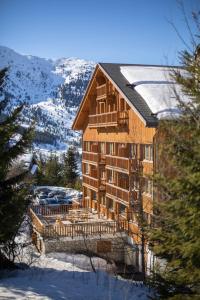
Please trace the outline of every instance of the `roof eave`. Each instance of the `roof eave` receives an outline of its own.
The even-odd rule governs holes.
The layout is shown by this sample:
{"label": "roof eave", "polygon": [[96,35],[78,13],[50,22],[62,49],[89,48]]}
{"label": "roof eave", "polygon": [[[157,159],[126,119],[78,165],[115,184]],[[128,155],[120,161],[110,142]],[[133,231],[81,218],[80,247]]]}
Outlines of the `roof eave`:
{"label": "roof eave", "polygon": [[90,88],[95,77],[95,75],[99,66],[98,64],[97,64],[89,81],[84,95],[82,100],[80,104],[76,115],[71,128],[74,130],[81,130],[83,129],[79,126],[77,126],[77,122],[79,118],[81,111],[81,110],[86,99],[88,95]]}

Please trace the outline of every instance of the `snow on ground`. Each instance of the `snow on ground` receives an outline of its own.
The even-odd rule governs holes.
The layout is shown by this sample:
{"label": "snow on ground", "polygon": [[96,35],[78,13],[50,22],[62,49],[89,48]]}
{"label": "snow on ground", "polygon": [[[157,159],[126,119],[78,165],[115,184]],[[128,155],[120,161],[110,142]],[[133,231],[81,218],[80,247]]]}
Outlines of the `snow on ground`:
{"label": "snow on ground", "polygon": [[150,293],[149,289],[140,283],[129,281],[113,275],[115,271],[115,264],[109,264],[103,259],[96,257],[92,257],[92,263],[95,268],[96,272],[93,272],[89,258],[82,254],[52,253],[45,255],[41,255],[37,253],[34,246],[30,245],[30,236],[27,224],[28,218],[23,224],[19,235],[16,242],[29,245],[21,253],[19,257],[19,262],[28,264],[30,268],[11,271],[4,271],[4,273],[0,273],[0,300],[7,300],[15,299],[24,300],[32,299],[37,300],[124,300],[147,300]]}
{"label": "snow on ground", "polygon": [[107,300],[144,300],[148,299],[149,292],[147,288],[141,285],[125,280],[116,277],[102,270],[106,268],[106,263],[104,260],[97,258],[93,259],[93,263],[99,269],[96,273],[92,272],[88,258],[83,255],[68,255],[64,253],[53,253],[43,256],[38,257],[31,267],[25,270],[18,270],[4,274],[4,276],[0,281],[0,299],[18,299],[23,300],[27,299],[42,300],[50,300],[48,299],[57,300],[61,299],[72,300]]}

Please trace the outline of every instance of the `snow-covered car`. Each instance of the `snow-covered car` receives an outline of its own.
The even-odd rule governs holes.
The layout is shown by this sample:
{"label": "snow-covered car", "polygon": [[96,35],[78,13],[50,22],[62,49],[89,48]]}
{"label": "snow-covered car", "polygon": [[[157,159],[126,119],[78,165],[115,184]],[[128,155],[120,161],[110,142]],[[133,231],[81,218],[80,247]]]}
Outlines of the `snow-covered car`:
{"label": "snow-covered car", "polygon": [[59,203],[57,199],[55,198],[46,198],[45,201],[47,205],[59,205]]}
{"label": "snow-covered car", "polygon": [[37,194],[43,193],[48,194],[49,190],[49,188],[45,187],[37,187],[36,189],[35,187],[34,193]]}
{"label": "snow-covered car", "polygon": [[58,199],[58,203],[61,204],[72,204],[72,200],[71,199],[67,199],[63,198],[62,199]]}
{"label": "snow-covered car", "polygon": [[37,196],[39,200],[42,200],[47,198],[47,196],[48,195],[40,194]]}
{"label": "snow-covered car", "polygon": [[39,202],[40,205],[46,205],[47,204],[45,199],[40,199]]}
{"label": "snow-covered car", "polygon": [[60,192],[56,194],[55,197],[59,199],[60,198],[61,199],[66,197],[66,193],[64,192]]}
{"label": "snow-covered car", "polygon": [[77,193],[77,198],[81,200],[82,198],[82,192],[78,194]]}

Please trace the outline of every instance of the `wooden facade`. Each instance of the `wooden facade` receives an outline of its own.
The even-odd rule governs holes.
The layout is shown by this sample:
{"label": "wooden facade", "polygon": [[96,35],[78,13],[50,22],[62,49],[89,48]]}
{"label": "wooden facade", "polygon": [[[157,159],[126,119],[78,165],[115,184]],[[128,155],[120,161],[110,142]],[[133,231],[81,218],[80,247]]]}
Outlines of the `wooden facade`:
{"label": "wooden facade", "polygon": [[153,188],[152,183],[149,177],[153,172],[153,141],[156,130],[156,127],[148,127],[140,115],[113,80],[104,71],[99,64],[97,66],[84,97],[73,125],[73,129],[83,131],[82,145],[83,149],[82,156],[83,188],[83,205],[88,208],[96,210],[100,216],[105,216],[109,219],[116,220],[124,220],[129,221],[130,227],[133,233],[134,240],[137,240],[138,227],[137,220],[137,216],[139,207],[142,203],[144,214],[147,222],[151,222],[153,210]]}

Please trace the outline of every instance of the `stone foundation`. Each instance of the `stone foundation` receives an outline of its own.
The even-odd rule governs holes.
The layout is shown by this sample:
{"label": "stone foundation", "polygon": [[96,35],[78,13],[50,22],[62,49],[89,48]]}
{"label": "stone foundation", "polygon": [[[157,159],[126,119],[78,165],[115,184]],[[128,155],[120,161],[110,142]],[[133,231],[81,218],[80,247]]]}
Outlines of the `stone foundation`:
{"label": "stone foundation", "polygon": [[114,235],[110,234],[99,236],[82,237],[78,237],[73,239],[64,237],[44,239],[41,237],[39,233],[35,232],[33,241],[39,251],[43,253],[57,252],[78,253],[89,253],[103,258],[107,260],[134,266],[138,270],[138,251],[136,246],[129,244],[126,234],[118,233]]}

